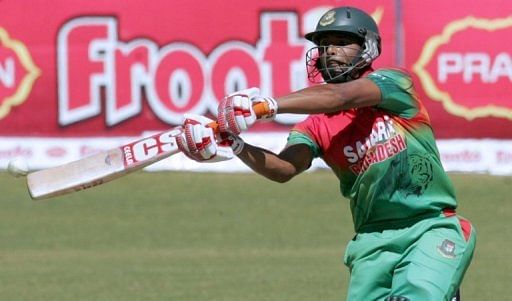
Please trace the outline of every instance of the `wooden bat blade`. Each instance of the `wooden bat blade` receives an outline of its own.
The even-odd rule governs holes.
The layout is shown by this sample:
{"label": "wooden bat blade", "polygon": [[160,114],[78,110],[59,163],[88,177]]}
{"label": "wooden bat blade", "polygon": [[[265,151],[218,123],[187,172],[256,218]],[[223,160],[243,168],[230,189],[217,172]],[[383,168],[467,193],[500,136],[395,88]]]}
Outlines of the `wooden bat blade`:
{"label": "wooden bat blade", "polygon": [[[181,127],[176,128],[156,134],[122,146],[85,158],[59,166],[34,172],[27,175],[27,186],[32,199],[37,200],[61,195],[97,186],[120,177],[131,172],[136,171],[179,152],[175,137],[181,133]],[[266,102],[261,102],[254,105],[253,108],[258,118],[270,114],[270,108]],[[213,121],[207,125],[217,134],[219,130],[217,122]]]}
{"label": "wooden bat blade", "polygon": [[102,152],[95,155],[59,166],[38,171],[28,174],[27,179],[28,190],[33,199],[42,199],[60,195],[75,191],[77,191],[98,185],[113,179],[124,171],[123,156],[120,149],[113,149],[106,152]]}
{"label": "wooden bat blade", "polygon": [[153,135],[119,147],[59,166],[41,170],[27,174],[27,184],[30,195],[34,200],[49,198],[93,187],[113,180],[131,172],[136,171],[179,152],[176,142],[175,136],[182,132],[178,129],[172,129],[172,130]]}

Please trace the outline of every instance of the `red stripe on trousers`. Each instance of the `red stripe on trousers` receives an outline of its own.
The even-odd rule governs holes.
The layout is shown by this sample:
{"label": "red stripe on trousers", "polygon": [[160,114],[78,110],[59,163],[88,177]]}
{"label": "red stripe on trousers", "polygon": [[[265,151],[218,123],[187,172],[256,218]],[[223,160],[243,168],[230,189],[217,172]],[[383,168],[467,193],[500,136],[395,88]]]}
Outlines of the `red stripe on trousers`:
{"label": "red stripe on trousers", "polygon": [[[471,224],[468,220],[464,219],[465,218],[458,217],[459,221],[465,240],[468,241],[471,234],[472,225]],[[447,217],[455,216],[456,214],[455,210],[453,209],[444,209],[443,212],[446,218]]]}

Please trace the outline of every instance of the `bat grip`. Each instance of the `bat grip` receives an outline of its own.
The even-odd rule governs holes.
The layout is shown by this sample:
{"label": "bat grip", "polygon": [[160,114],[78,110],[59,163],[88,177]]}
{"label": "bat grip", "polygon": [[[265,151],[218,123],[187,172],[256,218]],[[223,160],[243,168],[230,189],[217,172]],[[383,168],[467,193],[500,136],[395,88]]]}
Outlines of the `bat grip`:
{"label": "bat grip", "polygon": [[[265,102],[261,102],[254,104],[253,107],[252,107],[258,119],[259,118],[269,114],[270,109],[267,103]],[[214,130],[213,131],[216,133],[219,133],[219,127],[217,122],[215,121],[212,122],[207,125]]]}

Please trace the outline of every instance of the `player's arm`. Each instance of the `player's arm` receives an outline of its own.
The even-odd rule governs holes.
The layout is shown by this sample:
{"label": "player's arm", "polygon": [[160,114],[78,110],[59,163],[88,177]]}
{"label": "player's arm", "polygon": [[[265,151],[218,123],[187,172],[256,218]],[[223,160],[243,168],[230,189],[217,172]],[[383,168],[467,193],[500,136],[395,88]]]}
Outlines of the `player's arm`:
{"label": "player's arm", "polygon": [[296,144],[287,146],[283,151],[278,154],[272,152],[246,143],[238,154],[238,156],[246,165],[259,174],[273,181],[281,183],[286,182],[307,169],[311,164],[313,157],[311,149],[305,144]]}
{"label": "player's arm", "polygon": [[286,182],[309,167],[313,159],[313,153],[309,146],[305,144],[294,144],[286,146],[284,150],[277,154],[267,150],[245,143],[240,137],[232,135],[225,136],[221,142],[217,143],[212,130],[207,123],[200,120],[187,119],[182,127],[182,133],[176,139],[178,148],[188,157],[199,162],[214,162],[220,156],[226,159],[221,145],[230,145],[228,148],[235,154],[249,167],[256,172],[271,180],[282,183]]}
{"label": "player's arm", "polygon": [[327,84],[317,85],[300,90],[281,97],[276,98],[278,106],[278,113],[292,113],[307,114],[328,113],[355,108],[373,106],[378,104],[381,100],[381,92],[378,86],[372,80],[365,78],[356,80],[345,83]]}
{"label": "player's arm", "polygon": [[267,108],[267,112],[258,118],[272,120],[279,113],[311,114],[330,113],[349,109],[379,105],[382,97],[380,87],[373,81],[367,78],[361,78],[356,80],[344,83],[329,84],[325,84],[308,87],[277,98],[259,96],[259,89],[254,88],[238,91],[224,98],[219,104],[217,120],[221,131],[239,135],[241,131],[248,129],[256,119],[256,115],[252,108],[253,104],[263,102]]}

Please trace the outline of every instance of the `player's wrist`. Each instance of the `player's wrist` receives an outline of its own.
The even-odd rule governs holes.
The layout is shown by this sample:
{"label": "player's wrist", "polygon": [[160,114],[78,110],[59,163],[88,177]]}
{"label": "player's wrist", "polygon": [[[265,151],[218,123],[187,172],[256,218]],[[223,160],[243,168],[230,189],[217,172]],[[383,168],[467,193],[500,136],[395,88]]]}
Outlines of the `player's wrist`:
{"label": "player's wrist", "polygon": [[274,120],[277,114],[278,110],[278,104],[276,100],[272,97],[268,96],[258,99],[254,102],[261,103],[265,103],[266,107],[265,113],[258,118],[264,121],[266,121],[264,120],[270,121]]}
{"label": "player's wrist", "polygon": [[244,143],[243,139],[238,136],[231,135],[233,136],[230,136],[231,143],[230,146],[233,151],[233,152],[235,155],[239,155],[241,153],[245,146],[245,141]]}

